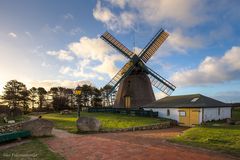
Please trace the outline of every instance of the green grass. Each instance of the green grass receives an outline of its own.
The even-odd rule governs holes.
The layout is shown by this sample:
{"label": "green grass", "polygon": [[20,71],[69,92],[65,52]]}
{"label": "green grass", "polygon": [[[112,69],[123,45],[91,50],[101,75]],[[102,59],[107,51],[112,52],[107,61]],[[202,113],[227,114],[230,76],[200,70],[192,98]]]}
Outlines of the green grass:
{"label": "green grass", "polygon": [[[81,112],[81,116],[86,117],[94,117],[101,121],[101,129],[104,130],[109,130],[125,128],[140,126],[143,126],[160,123],[167,120],[158,118],[143,117],[131,116],[119,114],[107,113],[93,113]],[[54,122],[56,128],[63,129],[76,134],[77,130],[76,125],[77,115],[78,114],[74,113],[67,115],[62,115],[58,113],[50,113],[52,114],[47,114],[43,115],[43,118],[50,120]]]}
{"label": "green grass", "polygon": [[[232,154],[233,155],[240,156],[240,125],[229,125],[225,123],[221,122],[213,122],[209,123],[205,124],[207,125],[200,126],[186,130],[183,134],[176,137],[170,140],[172,142],[189,145],[199,147],[220,151],[226,153]],[[240,112],[238,111],[234,111],[233,114],[233,119],[238,120],[240,119]],[[218,126],[217,126],[213,124],[218,124]]]}
{"label": "green grass", "polygon": [[[10,117],[9,116],[8,120],[15,120],[15,122],[19,122],[30,119],[30,117],[26,115],[20,115],[22,116]],[[0,119],[0,126],[5,125],[9,124],[7,123],[5,123],[3,119]]]}
{"label": "green grass", "polygon": [[47,145],[42,143],[40,140],[36,139],[32,139],[31,141],[20,145],[16,146],[3,150],[0,151],[0,159],[9,160],[30,160],[34,159],[38,160],[63,160],[63,158],[57,154],[52,152],[48,149]]}

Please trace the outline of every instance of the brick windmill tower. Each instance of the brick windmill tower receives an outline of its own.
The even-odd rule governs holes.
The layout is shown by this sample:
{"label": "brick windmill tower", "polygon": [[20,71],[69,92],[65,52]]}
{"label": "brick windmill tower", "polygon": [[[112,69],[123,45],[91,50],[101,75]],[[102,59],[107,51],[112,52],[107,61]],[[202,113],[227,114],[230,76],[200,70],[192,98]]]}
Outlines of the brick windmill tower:
{"label": "brick windmill tower", "polygon": [[112,94],[114,90],[118,90],[117,91],[116,99],[114,105],[115,108],[138,108],[144,105],[151,103],[155,101],[155,96],[152,87],[152,85],[164,93],[169,95],[174,91],[176,87],[168,81],[148,67],[146,65],[147,62],[162,44],[167,38],[169,34],[162,29],[160,29],[156,35],[152,39],[138,55],[131,51],[127,48],[110,34],[111,33],[106,32],[100,37],[112,46],[129,59],[129,60],[111,80],[107,85],[112,87],[108,95]]}

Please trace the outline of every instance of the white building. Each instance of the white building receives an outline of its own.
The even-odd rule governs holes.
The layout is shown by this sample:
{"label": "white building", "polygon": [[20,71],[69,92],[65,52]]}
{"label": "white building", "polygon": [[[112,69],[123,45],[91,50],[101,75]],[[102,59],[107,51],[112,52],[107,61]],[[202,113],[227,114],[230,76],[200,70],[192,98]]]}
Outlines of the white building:
{"label": "white building", "polygon": [[220,120],[230,118],[232,113],[231,110],[231,105],[227,104],[211,98],[209,97],[204,96],[200,94],[193,94],[193,95],[171,96],[166,97],[156,101],[143,107],[144,110],[151,110],[155,112],[158,112],[158,116],[170,119],[176,120],[180,125],[185,126],[193,126],[197,124],[202,124],[200,123],[215,120]]}

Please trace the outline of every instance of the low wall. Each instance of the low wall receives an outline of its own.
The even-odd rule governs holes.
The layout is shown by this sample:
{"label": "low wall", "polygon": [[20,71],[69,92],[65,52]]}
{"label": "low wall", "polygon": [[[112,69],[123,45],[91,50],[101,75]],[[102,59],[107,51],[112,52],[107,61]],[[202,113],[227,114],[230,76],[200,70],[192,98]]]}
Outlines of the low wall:
{"label": "low wall", "polygon": [[0,134],[7,133],[11,132],[18,131],[22,130],[23,124],[23,122],[17,122],[19,123],[10,124],[2,126],[0,126]]}
{"label": "low wall", "polygon": [[98,132],[121,132],[134,131],[149,130],[155,130],[169,128],[173,126],[175,124],[170,123],[172,122],[166,121],[168,122],[164,122],[157,124],[145,126],[133,127],[121,129],[109,130],[101,130]]}
{"label": "low wall", "polygon": [[54,126],[53,122],[50,121],[45,119],[44,119],[39,118],[35,119],[19,122],[18,123],[1,126],[0,127],[0,134],[8,133],[23,130],[30,131],[32,136],[38,137],[45,136],[49,136],[53,135],[51,133]]}

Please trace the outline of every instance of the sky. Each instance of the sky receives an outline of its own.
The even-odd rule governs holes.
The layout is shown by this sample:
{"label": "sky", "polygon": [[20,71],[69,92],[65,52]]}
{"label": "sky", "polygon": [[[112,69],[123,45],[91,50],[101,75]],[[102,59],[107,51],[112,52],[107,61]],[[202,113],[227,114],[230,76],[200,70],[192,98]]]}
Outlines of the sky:
{"label": "sky", "polygon": [[[192,94],[199,93],[226,102],[240,102],[240,96],[240,0],[177,0],[173,1],[165,0],[85,0],[34,0],[0,0],[0,93],[8,80],[16,79],[26,84],[28,88],[33,86],[49,88],[55,86],[60,86],[74,88],[79,84],[91,84],[97,87],[102,87],[109,82],[116,73],[128,60],[122,55],[99,38],[105,31],[109,32],[127,47],[138,54],[157,32],[161,27],[169,33],[169,37],[148,62],[147,66],[174,84],[177,88],[172,95]],[[154,89],[157,98],[163,97],[162,93]]]}

